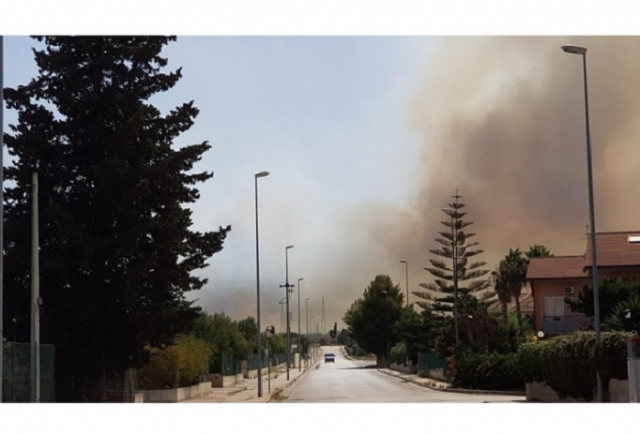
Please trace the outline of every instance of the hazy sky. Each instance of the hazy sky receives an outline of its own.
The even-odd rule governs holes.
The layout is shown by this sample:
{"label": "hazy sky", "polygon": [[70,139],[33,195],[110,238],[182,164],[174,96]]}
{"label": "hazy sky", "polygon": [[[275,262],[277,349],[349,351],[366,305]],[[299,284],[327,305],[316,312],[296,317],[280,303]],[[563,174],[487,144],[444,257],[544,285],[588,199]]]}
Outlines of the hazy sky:
{"label": "hazy sky", "polygon": [[[152,100],[164,112],[183,102],[193,100],[201,112],[191,130],[180,138],[179,144],[208,140],[212,146],[198,168],[216,172],[213,179],[201,186],[201,199],[194,207],[194,221],[196,230],[211,230],[231,223],[232,230],[221,253],[214,255],[204,273],[210,283],[195,296],[211,312],[223,311],[237,318],[255,313],[255,218],[253,173],[264,169],[272,174],[259,180],[260,242],[263,322],[280,324],[280,300],[284,295],[285,263],[284,246],[292,244],[296,247],[289,251],[289,278],[292,283],[303,276],[302,301],[310,296],[309,307],[319,322],[323,295],[325,299],[327,324],[337,321],[353,299],[341,298],[339,310],[327,310],[331,300],[342,296],[344,281],[336,273],[347,244],[341,222],[357,203],[371,201],[403,205],[409,195],[419,149],[419,137],[409,129],[406,116],[410,97],[428,61],[428,54],[437,38],[377,37],[181,37],[165,49],[169,69],[183,67],[183,78],[173,90]],[[30,48],[40,44],[27,37],[5,37],[5,86],[24,84],[37,73]],[[16,120],[16,113],[5,110],[5,127]],[[373,276],[362,276],[361,290]],[[294,318],[297,328],[297,297]]]}
{"label": "hazy sky", "polygon": [[[152,100],[163,112],[192,99],[201,112],[194,126],[176,144],[210,141],[212,147],[198,168],[216,172],[214,178],[201,187],[201,199],[194,207],[195,230],[210,230],[229,224],[233,227],[222,252],[213,256],[203,273],[210,283],[194,297],[210,312],[224,311],[237,320],[256,313],[254,173],[265,169],[272,174],[259,180],[262,323],[279,327],[285,275],[285,245],[296,245],[289,253],[289,281],[295,284],[302,277],[303,332],[305,299],[310,297],[311,329],[319,322],[324,296],[327,327],[336,322],[376,274],[388,274],[405,289],[403,257],[409,259],[411,291],[419,290],[418,283],[432,281],[426,270],[444,216],[440,210],[459,188],[484,255],[488,270],[512,247],[526,248],[533,243],[545,243],[556,254],[583,254],[585,225],[588,221],[582,60],[559,50],[564,42],[588,45],[598,230],[638,230],[635,214],[623,212],[639,180],[637,140],[640,93],[640,58],[629,53],[640,52],[640,38],[496,37],[181,37],[164,50],[170,69],[183,68],[183,78],[173,90]],[[37,72],[29,49],[35,42],[25,37],[5,37],[5,86],[24,84]],[[297,330],[297,287],[293,297],[293,331]],[[5,111],[5,126],[15,120],[15,113]]]}

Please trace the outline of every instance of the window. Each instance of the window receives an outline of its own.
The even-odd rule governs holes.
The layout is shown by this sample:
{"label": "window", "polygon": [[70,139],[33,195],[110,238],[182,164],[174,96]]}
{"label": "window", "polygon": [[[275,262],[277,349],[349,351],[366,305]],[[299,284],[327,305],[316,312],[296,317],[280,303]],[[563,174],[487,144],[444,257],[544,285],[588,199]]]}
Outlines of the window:
{"label": "window", "polygon": [[544,312],[545,317],[559,317],[564,316],[565,304],[564,297],[545,297],[545,314]]}

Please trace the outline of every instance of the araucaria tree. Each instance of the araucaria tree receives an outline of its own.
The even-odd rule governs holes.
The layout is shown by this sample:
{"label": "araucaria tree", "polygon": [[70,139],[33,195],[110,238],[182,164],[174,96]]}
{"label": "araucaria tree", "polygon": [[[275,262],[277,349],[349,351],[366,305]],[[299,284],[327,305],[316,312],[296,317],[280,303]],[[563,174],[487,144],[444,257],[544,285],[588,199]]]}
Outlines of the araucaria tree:
{"label": "araucaria tree", "polygon": [[164,72],[167,60],[160,56],[162,48],[176,38],[166,37],[36,37],[45,47],[34,52],[39,74],[25,86],[4,89],[7,108],[17,111],[18,121],[3,138],[15,162],[5,171],[8,182],[5,197],[5,330],[8,339],[29,342],[29,294],[31,175],[38,172],[40,213],[41,342],[56,345],[55,383],[58,402],[103,401],[106,376],[140,366],[146,358],[145,345],[160,347],[171,344],[178,333],[186,332],[199,310],[186,301],[184,293],[201,288],[207,281],[191,274],[206,266],[206,260],[221,249],[230,226],[209,232],[192,231],[191,211],[184,206],[200,198],[195,185],[213,177],[213,172],[192,172],[193,166],[211,146],[206,142],[176,147],[173,141],[192,126],[199,110],[189,101],[164,115],[148,101],[151,97],[172,88],[181,79],[181,70]]}
{"label": "araucaria tree", "polygon": [[[433,254],[443,259],[430,259],[431,267],[424,268],[437,279],[433,282],[420,284],[426,291],[412,293],[420,299],[415,303],[424,308],[430,308],[435,312],[452,312],[454,307],[454,284],[457,284],[458,298],[458,310],[463,312],[466,301],[471,296],[477,296],[484,289],[488,288],[489,284],[488,279],[478,279],[486,275],[490,271],[482,269],[487,263],[481,261],[471,262],[470,259],[484,251],[475,247],[480,243],[468,241],[477,234],[465,232],[465,228],[473,223],[462,220],[468,212],[463,212],[464,204],[459,202],[460,196],[457,190],[453,197],[455,201],[447,205],[448,209],[442,209],[448,218],[441,223],[449,229],[437,233],[441,236],[434,240],[442,246],[428,251]],[[454,279],[454,267],[456,271],[457,279]]]}

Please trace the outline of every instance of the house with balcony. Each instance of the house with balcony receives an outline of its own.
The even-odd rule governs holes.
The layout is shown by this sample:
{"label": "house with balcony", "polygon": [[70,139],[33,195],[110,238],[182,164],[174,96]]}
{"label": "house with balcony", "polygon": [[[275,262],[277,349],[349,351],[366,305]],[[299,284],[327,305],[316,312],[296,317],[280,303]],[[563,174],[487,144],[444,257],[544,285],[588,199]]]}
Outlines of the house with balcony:
{"label": "house with balcony", "polygon": [[[531,258],[526,277],[530,287],[533,300],[533,317],[536,330],[541,330],[547,335],[565,334],[592,328],[592,321],[584,315],[572,312],[564,298],[577,298],[585,285],[592,283],[592,274],[593,266],[592,257],[591,238],[589,235],[584,255]],[[598,274],[599,280],[611,277],[625,277],[640,276],[640,230],[631,232],[606,232],[596,233],[596,247]]]}

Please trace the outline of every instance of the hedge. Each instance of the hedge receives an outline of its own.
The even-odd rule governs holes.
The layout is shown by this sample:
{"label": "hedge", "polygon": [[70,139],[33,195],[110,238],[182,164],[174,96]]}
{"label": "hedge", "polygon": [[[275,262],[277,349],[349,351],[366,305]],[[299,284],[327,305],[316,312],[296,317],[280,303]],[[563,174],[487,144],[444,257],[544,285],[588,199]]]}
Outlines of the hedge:
{"label": "hedge", "polygon": [[596,387],[596,372],[599,371],[605,391],[608,386],[609,380],[613,378],[623,380],[627,379],[627,341],[633,334],[622,332],[609,332],[601,333],[599,345],[596,347],[595,332],[579,332],[545,341],[523,344],[516,354],[516,363],[521,375],[525,382],[540,382],[549,386],[562,398],[570,397],[583,399],[588,402],[594,399]]}
{"label": "hedge", "polygon": [[206,373],[208,369],[208,363],[212,352],[207,342],[190,335],[184,335],[177,337],[175,345],[163,349],[148,348],[150,355],[149,362],[138,370],[139,388],[144,389],[154,389],[184,387],[199,383],[200,376]]}
{"label": "hedge", "polygon": [[518,391],[524,390],[525,386],[525,382],[519,371],[517,366],[515,353],[507,354],[502,354],[494,353],[490,354],[474,353],[469,353],[460,357],[456,363],[456,367],[455,376],[453,380],[453,386],[459,388],[485,390]]}

